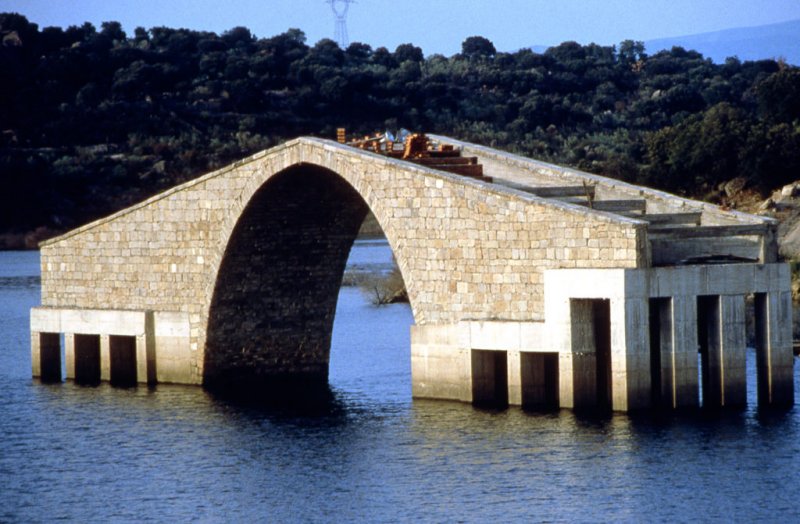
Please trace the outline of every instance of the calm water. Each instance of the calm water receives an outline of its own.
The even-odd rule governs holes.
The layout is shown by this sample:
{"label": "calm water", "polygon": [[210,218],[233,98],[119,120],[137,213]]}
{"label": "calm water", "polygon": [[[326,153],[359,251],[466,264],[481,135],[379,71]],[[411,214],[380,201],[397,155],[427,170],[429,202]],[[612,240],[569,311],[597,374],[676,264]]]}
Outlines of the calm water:
{"label": "calm water", "polygon": [[[480,411],[465,404],[410,400],[409,338],[410,310],[404,305],[372,307],[355,288],[341,291],[331,358],[332,401],[316,409],[247,406],[217,399],[198,388],[160,385],[156,388],[115,389],[108,386],[43,385],[30,379],[28,310],[39,302],[38,254],[0,252],[0,522],[70,520],[103,521],[302,522],[383,521],[483,522],[488,521],[661,521],[796,520],[800,515],[800,408],[777,414],[758,413],[754,408],[738,413],[635,418],[619,415],[603,419],[580,418],[567,411],[554,414],[530,414],[514,408],[501,412]],[[362,265],[385,264],[392,258],[385,244],[357,244],[352,259]]]}

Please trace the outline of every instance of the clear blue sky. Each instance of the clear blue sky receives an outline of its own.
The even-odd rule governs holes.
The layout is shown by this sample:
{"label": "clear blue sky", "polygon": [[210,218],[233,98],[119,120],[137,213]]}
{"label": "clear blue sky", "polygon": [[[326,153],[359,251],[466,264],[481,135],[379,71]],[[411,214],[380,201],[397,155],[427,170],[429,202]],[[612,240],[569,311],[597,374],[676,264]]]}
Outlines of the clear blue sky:
{"label": "clear blue sky", "polygon": [[[426,55],[437,53],[449,55],[459,52],[461,43],[467,36],[482,35],[493,41],[498,50],[509,51],[534,45],[551,45],[570,40],[586,43],[615,44],[625,39],[644,40],[800,19],[800,0],[505,0],[501,1],[409,0],[357,0],[350,10],[347,24],[350,40],[393,49],[399,44],[409,42],[422,47]],[[19,12],[41,27],[79,25],[88,20],[99,28],[102,21],[119,21],[130,35],[137,26],[148,28],[156,26],[183,27],[220,33],[236,26],[246,26],[259,37],[272,36],[293,27],[303,29],[312,45],[321,38],[333,37],[333,14],[323,0],[0,0],[0,12]]]}

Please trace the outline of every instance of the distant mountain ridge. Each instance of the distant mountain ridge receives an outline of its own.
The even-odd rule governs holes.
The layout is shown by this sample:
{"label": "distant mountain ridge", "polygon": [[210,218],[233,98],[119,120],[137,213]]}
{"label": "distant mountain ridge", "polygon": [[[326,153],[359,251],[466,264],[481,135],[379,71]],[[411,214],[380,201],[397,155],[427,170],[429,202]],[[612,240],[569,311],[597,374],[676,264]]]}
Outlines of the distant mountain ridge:
{"label": "distant mountain ridge", "polygon": [[[735,56],[744,61],[782,58],[792,65],[800,65],[800,20],[784,22],[760,26],[736,28],[712,32],[655,39],[644,41],[646,50],[651,55],[663,50],[668,50],[675,46],[697,51],[717,63],[723,63],[726,58]],[[549,46],[536,45],[531,47],[534,52],[543,53]]]}
{"label": "distant mountain ridge", "polygon": [[789,64],[800,65],[800,20],[786,22],[761,26],[737,28],[707,33],[649,40],[644,42],[647,52],[652,54],[664,49],[669,49],[675,45],[698,51],[715,62],[722,63],[727,57],[735,56],[742,60],[778,59],[783,57]]}

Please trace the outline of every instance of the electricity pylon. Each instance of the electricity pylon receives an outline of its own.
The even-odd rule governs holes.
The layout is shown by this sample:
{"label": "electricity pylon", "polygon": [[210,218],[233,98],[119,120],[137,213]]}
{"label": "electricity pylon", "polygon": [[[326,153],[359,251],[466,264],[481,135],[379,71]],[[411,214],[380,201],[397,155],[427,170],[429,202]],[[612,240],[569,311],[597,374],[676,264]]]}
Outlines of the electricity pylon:
{"label": "electricity pylon", "polygon": [[335,18],[334,40],[337,42],[341,49],[345,49],[349,44],[346,22],[346,18],[348,13],[350,4],[355,3],[354,0],[325,0],[330,6]]}

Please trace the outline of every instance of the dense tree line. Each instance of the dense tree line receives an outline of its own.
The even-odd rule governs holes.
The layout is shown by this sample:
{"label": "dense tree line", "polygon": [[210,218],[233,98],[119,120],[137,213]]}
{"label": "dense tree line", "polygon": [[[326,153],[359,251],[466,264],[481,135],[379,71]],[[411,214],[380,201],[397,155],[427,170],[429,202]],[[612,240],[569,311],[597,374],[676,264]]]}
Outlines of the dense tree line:
{"label": "dense tree line", "polygon": [[741,62],[733,57],[718,66],[696,52],[676,48],[649,56],[640,42],[626,41],[617,46],[581,45],[569,41],[539,54],[526,49],[511,53],[498,52],[490,41],[479,36],[466,39],[459,54],[425,56],[421,48],[405,43],[392,51],[355,42],[344,50],[328,38],[311,45],[297,28],[269,38],[257,38],[243,26],[222,34],[158,27],[126,34],[118,23],[40,29],[18,14],[0,14],[0,231],[27,230],[41,225],[63,230],[121,208],[165,188],[292,137],[305,134],[334,137],[336,126],[363,133],[402,127],[448,135],[681,193],[712,198],[721,183],[739,177],[763,192],[800,177],[800,69],[775,61]]}

